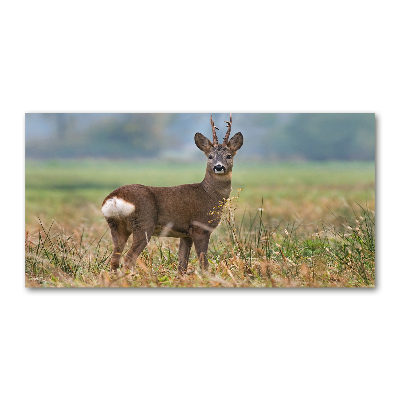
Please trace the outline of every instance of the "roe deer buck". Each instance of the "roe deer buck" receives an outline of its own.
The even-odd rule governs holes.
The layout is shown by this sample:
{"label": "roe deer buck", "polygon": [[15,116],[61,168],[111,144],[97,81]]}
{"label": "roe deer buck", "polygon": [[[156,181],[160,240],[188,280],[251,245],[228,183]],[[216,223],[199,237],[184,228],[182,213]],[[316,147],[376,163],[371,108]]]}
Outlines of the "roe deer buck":
{"label": "roe deer buck", "polygon": [[211,115],[211,122],[213,138],[213,143],[200,133],[196,133],[194,139],[198,148],[204,152],[207,157],[207,166],[204,180],[200,183],[182,185],[170,187],[155,187],[136,184],[119,187],[108,195],[103,202],[102,211],[110,228],[114,247],[110,265],[114,270],[118,268],[122,252],[130,235],[133,235],[133,243],[126,255],[124,266],[133,267],[139,255],[144,249],[152,236],[163,236],[180,238],[178,258],[179,262],[179,273],[186,273],[190,251],[193,242],[201,268],[207,269],[208,265],[207,252],[210,235],[220,222],[222,206],[229,197],[231,190],[231,182],[233,162],[233,158],[243,143],[243,136],[239,131],[229,140],[232,122],[232,114],[227,122],[227,131],[222,144],[218,144],[216,129]]}

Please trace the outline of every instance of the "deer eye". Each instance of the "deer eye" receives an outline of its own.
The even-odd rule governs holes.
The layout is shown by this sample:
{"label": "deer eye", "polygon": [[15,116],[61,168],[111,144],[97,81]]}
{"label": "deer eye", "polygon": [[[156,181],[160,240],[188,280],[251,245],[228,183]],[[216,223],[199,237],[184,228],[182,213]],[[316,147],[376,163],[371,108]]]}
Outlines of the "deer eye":
{"label": "deer eye", "polygon": [[231,155],[227,155],[227,159],[231,159],[233,157]]}
{"label": "deer eye", "polygon": [[214,157],[211,155],[209,155],[208,158],[211,159]]}

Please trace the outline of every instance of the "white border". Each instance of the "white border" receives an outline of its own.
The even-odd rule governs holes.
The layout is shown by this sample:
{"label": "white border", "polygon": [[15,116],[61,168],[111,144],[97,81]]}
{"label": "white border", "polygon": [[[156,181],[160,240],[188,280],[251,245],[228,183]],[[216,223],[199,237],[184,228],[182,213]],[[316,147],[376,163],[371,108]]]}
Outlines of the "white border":
{"label": "white border", "polygon": [[[2,112],[0,118],[3,139],[1,208],[5,216],[1,230],[3,283],[1,288],[2,320],[1,343],[4,398],[76,399],[133,397],[142,398],[253,398],[362,399],[391,398],[398,392],[393,362],[399,357],[398,300],[398,196],[397,189],[399,64],[397,54],[399,29],[392,3],[383,1],[379,5],[356,1],[321,3],[316,1],[234,4],[230,2],[167,2],[125,3],[71,2],[61,5],[40,1],[12,3],[3,6],[1,33],[4,50],[1,77]],[[375,290],[247,290],[243,291],[179,290],[25,290],[21,269],[23,264],[24,156],[24,112],[376,112],[377,118],[378,281]]]}

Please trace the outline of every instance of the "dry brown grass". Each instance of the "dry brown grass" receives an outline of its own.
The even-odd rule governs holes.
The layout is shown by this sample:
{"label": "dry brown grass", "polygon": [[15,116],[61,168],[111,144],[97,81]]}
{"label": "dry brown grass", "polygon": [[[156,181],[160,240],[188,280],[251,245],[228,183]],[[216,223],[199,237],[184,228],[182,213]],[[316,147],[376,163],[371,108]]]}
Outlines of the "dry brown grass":
{"label": "dry brown grass", "polygon": [[263,222],[261,213],[252,223],[239,226],[234,216],[234,206],[229,204],[222,225],[210,243],[209,258],[210,266],[208,271],[200,271],[193,251],[189,263],[188,274],[182,277],[178,273],[178,243],[176,239],[153,238],[138,260],[136,267],[132,271],[122,267],[115,273],[110,270],[109,262],[112,248],[108,232],[99,228],[76,230],[69,234],[58,224],[47,228],[40,222],[38,229],[26,233],[26,286],[31,287],[219,287],[336,287],[375,286],[375,264],[374,217],[372,211],[364,210],[364,216],[360,215],[351,222],[347,221],[341,230],[334,226],[319,227],[319,232],[310,234],[310,226],[302,230],[293,226],[272,228]]}
{"label": "dry brown grass", "polygon": [[[36,163],[28,166],[26,180],[26,286],[99,287],[272,287],[373,286],[375,279],[375,236],[373,211],[375,206],[374,173],[373,164],[356,164],[348,163],[281,165],[252,163],[241,165],[235,171],[233,184],[244,189],[237,204],[231,204],[223,224],[212,234],[209,251],[210,268],[208,272],[200,272],[193,250],[189,262],[189,275],[182,277],[177,274],[178,241],[174,239],[152,239],[141,255],[136,268],[132,271],[121,270],[116,275],[110,272],[109,262],[112,246],[110,235],[100,209],[103,198],[118,185],[135,182],[159,186],[197,181],[202,178],[203,165],[187,165],[183,168],[161,163],[76,162],[70,163]],[[174,176],[179,169],[179,180]],[[360,218],[365,210],[364,221]]]}

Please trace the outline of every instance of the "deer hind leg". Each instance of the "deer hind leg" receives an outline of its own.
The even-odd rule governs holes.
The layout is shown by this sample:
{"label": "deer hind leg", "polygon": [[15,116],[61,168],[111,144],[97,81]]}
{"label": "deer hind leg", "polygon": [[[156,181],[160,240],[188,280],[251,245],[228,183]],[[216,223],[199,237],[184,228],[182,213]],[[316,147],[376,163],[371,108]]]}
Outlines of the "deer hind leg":
{"label": "deer hind leg", "polygon": [[181,238],[180,241],[178,256],[179,263],[178,270],[180,274],[185,274],[187,271],[188,261],[190,253],[190,252],[193,242],[192,238],[188,237],[189,238]]}
{"label": "deer hind leg", "polygon": [[113,253],[111,259],[111,269],[114,270],[118,269],[122,253],[128,239],[131,233],[127,230],[127,226],[125,222],[121,220],[113,219],[106,219],[109,225],[114,246]]}
{"label": "deer hind leg", "polygon": [[199,266],[201,270],[208,270],[208,264],[207,253],[210,235],[210,232],[200,229],[193,229],[192,237],[197,255],[199,262]]}
{"label": "deer hind leg", "polygon": [[133,239],[132,245],[125,257],[124,266],[128,268],[133,268],[135,265],[138,257],[147,245],[152,235],[154,228],[146,230],[137,230],[132,233]]}

